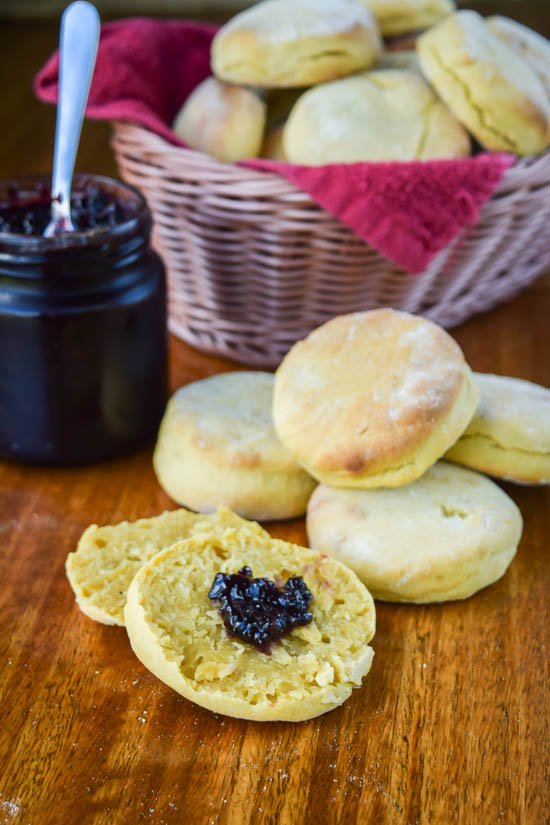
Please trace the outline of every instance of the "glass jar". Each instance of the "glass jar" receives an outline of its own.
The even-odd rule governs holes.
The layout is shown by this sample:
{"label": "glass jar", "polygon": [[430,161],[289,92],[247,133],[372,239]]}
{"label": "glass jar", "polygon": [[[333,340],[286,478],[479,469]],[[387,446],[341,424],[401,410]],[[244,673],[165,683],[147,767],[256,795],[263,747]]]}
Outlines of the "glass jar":
{"label": "glass jar", "polygon": [[[120,454],[154,437],[164,410],[167,392],[167,349],[165,272],[161,259],[150,247],[151,216],[142,195],[131,186],[101,176],[85,176],[86,184],[92,183],[123,206],[123,220],[112,225],[48,238],[0,232],[0,454],[30,462],[58,464],[83,463]],[[48,185],[39,178],[27,178],[0,184],[0,205],[16,190],[32,199],[39,187]],[[84,186],[83,176],[77,176],[74,187]]]}

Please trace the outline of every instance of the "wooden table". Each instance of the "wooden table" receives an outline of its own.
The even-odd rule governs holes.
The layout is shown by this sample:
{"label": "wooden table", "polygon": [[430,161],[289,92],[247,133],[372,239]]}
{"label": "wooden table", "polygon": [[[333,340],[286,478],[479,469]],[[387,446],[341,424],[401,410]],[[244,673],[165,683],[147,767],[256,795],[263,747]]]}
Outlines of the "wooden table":
{"label": "wooden table", "polygon": [[[142,821],[160,825],[319,825],[323,823],[410,825],[543,825],[548,816],[546,727],[548,660],[548,566],[549,490],[503,485],[524,513],[525,529],[518,555],[501,581],[467,601],[437,606],[378,605],[374,667],[363,685],[342,708],[304,724],[260,724],[216,716],[184,700],[146,671],[131,653],[124,629],[98,625],[79,613],[64,574],[64,560],[89,522],[108,523],[150,515],[174,506],[156,485],[149,448],[131,457],[80,469],[40,469],[0,462],[0,709],[0,825],[133,825]],[[541,277],[523,296],[452,331],[474,368],[548,383],[550,279]],[[55,41],[55,25],[6,26],[0,57],[4,78],[12,61],[19,61],[21,75],[16,88],[9,87],[3,103],[10,122],[0,135],[2,175],[49,168],[53,112],[32,102],[28,81]],[[172,387],[234,366],[171,341]],[[97,171],[114,172],[103,125],[87,125],[80,166]],[[305,542],[303,521],[270,526],[273,535]]]}

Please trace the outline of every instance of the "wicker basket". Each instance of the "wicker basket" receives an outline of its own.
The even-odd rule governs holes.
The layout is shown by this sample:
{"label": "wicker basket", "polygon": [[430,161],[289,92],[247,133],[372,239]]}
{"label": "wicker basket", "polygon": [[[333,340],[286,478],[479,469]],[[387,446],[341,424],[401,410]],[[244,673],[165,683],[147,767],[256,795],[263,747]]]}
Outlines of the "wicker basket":
{"label": "wicker basket", "polygon": [[154,242],[168,269],[171,332],[198,348],[248,364],[267,367],[277,365],[293,343],[334,315],[388,305],[425,316],[448,328],[515,295],[550,264],[550,245],[548,233],[548,185],[550,181],[550,154],[521,160],[506,173],[494,197],[484,205],[479,223],[446,247],[421,275],[411,276],[387,260],[315,204],[310,197],[277,175],[222,163],[197,152],[173,146],[149,131],[135,125],[115,123],[113,143],[122,178],[140,188],[149,202],[155,221]]}

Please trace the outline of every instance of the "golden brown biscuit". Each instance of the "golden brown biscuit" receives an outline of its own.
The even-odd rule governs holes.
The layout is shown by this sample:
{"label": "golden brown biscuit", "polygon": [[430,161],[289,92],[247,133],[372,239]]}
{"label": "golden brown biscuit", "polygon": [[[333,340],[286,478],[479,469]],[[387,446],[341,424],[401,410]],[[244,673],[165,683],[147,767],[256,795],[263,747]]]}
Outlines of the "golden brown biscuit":
{"label": "golden brown biscuit", "polygon": [[399,35],[427,28],[454,11],[455,7],[453,0],[360,0],[364,5],[372,11],[384,37]]}
{"label": "golden brown biscuit", "polygon": [[474,379],[480,390],[480,404],[472,420],[461,437],[446,455],[447,459],[500,478],[527,484],[537,484],[550,483],[550,390],[527,381],[496,375],[474,373]]}
{"label": "golden brown biscuit", "polygon": [[224,373],[189,384],[177,391],[169,403],[161,425],[154,456],[154,467],[161,486],[178,503],[204,513],[213,512],[218,506],[226,505],[244,517],[262,520],[287,519],[302,515],[315,484],[277,437],[271,414],[274,378],[271,373],[256,371]]}
{"label": "golden brown biscuit", "polygon": [[422,475],[457,439],[472,418],[479,400],[479,393],[459,347],[447,333],[431,321],[388,308],[338,317],[323,325],[290,350],[276,373],[273,414],[276,428],[281,440],[311,474],[320,481],[333,486],[368,488],[407,484]]}
{"label": "golden brown biscuit", "polygon": [[420,75],[409,71],[388,69],[367,72],[315,87],[302,95],[292,110],[285,128],[283,140],[285,154],[291,162],[310,165],[345,162],[428,159],[467,156],[470,151],[470,140],[464,128],[435,95]]}
{"label": "golden brown biscuit", "polygon": [[222,161],[232,162],[257,156],[260,150],[266,121],[266,106],[256,93],[249,89],[222,82],[213,77],[209,77],[197,86],[184,103],[173,124],[173,129],[180,138],[192,148],[206,153]]}
{"label": "golden brown biscuit", "polygon": [[211,56],[213,73],[223,80],[272,88],[285,88],[307,86],[337,78],[368,67],[376,61],[381,49],[378,27],[371,13],[356,0],[323,0],[322,4],[314,0],[265,0],[236,16],[221,28],[214,38]]}
{"label": "golden brown biscuit", "polygon": [[550,142],[550,103],[540,80],[528,64],[511,48],[492,33],[480,15],[472,11],[462,11],[448,17],[441,23],[424,33],[417,41],[417,49],[422,70],[443,101],[484,147],[489,149],[510,151],[520,155],[535,154],[544,150]]}
{"label": "golden brown biscuit", "polygon": [[522,532],[521,514],[513,501],[495,484],[483,476],[445,462],[438,462],[412,484],[392,489],[368,490],[339,489],[321,485],[315,490],[308,507],[307,529],[311,546],[334,557],[354,570],[376,598],[388,601],[426,603],[466,598],[500,578],[505,572],[515,554]]}
{"label": "golden brown biscuit", "polygon": [[[326,713],[344,702],[371,668],[373,652],[369,644],[375,632],[375,613],[372,597],[353,572],[337,562],[313,551],[281,541],[258,537],[246,531],[228,530],[223,536],[205,535],[177,544],[159,554],[140,570],[130,586],[124,618],[132,647],[144,665],[163,681],[185,697],[212,711],[235,717],[263,721],[301,721]],[[226,633],[218,608],[207,598],[215,576],[218,572],[235,573],[246,565],[250,567],[255,577],[266,577],[282,584],[292,576],[302,576],[314,597],[310,607],[313,623],[295,629],[274,644],[269,655]]]}

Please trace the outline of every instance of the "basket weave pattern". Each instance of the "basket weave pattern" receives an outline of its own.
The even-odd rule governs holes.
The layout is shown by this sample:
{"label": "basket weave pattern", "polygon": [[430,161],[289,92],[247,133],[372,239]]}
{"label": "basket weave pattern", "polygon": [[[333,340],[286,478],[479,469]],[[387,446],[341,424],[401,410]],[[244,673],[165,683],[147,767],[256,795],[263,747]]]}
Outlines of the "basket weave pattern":
{"label": "basket weave pattern", "polygon": [[171,332],[199,349],[252,365],[267,367],[277,365],[293,343],[334,315],[385,306],[421,314],[448,328],[513,296],[550,265],[549,216],[550,154],[520,160],[505,175],[494,197],[484,205],[478,225],[465,231],[435,258],[423,274],[411,276],[376,252],[294,186],[277,175],[218,162],[198,152],[173,146],[149,131],[135,125],[115,123],[113,145],[122,178],[142,190],[155,218],[154,243],[168,270]]}

